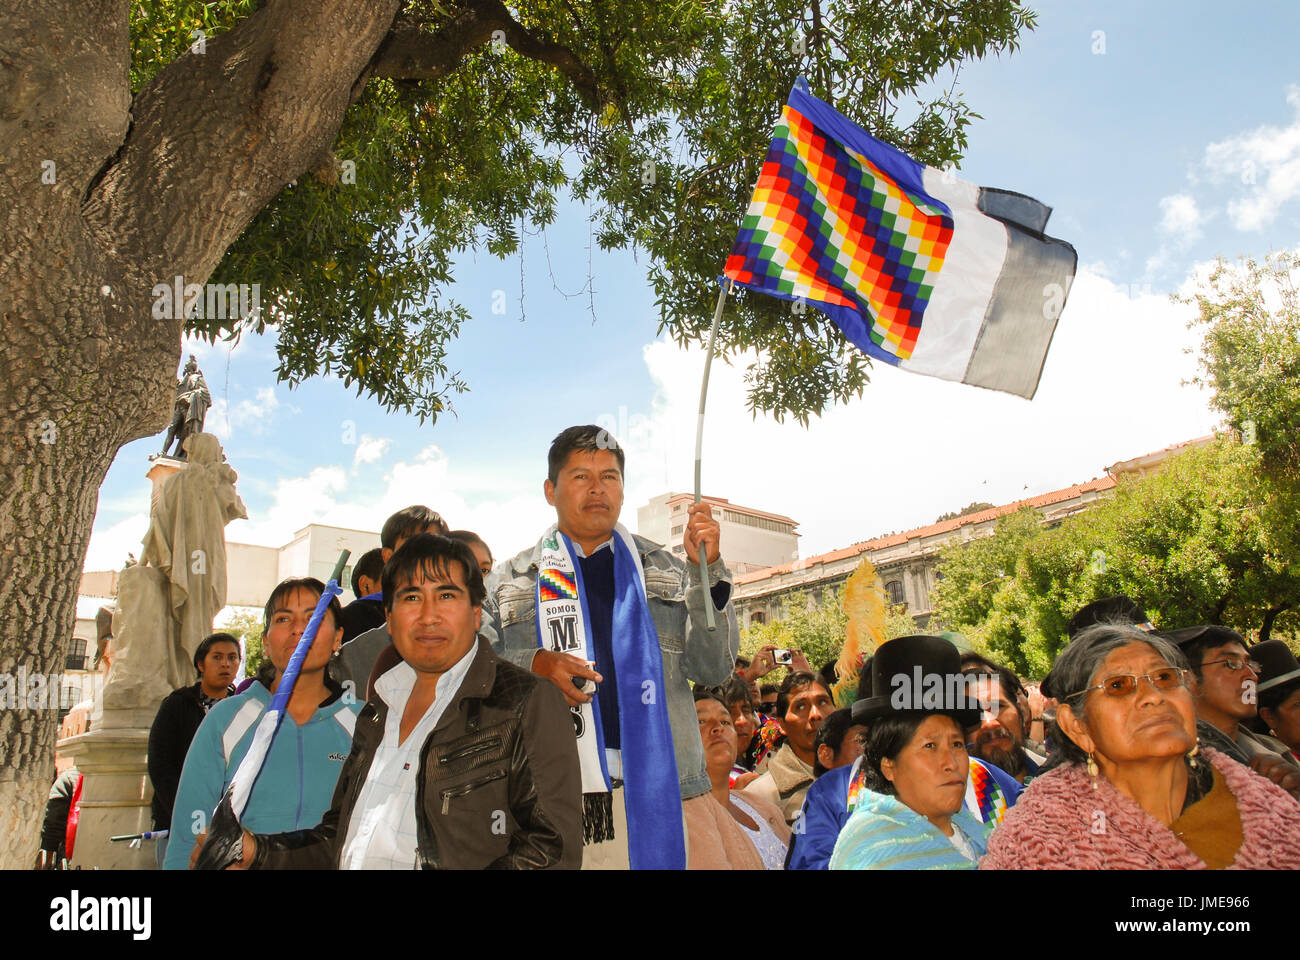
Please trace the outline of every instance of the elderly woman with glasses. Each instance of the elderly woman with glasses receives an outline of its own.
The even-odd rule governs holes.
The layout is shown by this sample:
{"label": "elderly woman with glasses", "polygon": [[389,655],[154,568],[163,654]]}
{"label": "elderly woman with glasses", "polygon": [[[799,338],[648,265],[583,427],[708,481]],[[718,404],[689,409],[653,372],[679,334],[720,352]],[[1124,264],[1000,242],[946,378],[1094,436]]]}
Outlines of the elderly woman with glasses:
{"label": "elderly woman with glasses", "polygon": [[1081,631],[1061,653],[1043,685],[1044,692],[1060,701],[1052,737],[1057,751],[992,836],[980,869],[1159,869],[1300,869],[1300,805],[1277,785],[1213,749],[1197,747],[1195,706],[1187,684],[1187,664],[1177,647],[1165,639],[1128,625],[1097,625]]}

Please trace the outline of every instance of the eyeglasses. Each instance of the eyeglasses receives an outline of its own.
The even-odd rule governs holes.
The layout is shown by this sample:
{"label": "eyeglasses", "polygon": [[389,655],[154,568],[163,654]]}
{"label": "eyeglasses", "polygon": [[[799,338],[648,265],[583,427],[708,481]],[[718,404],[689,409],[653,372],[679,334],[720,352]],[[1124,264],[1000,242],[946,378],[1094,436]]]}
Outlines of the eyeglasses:
{"label": "eyeglasses", "polygon": [[1130,696],[1137,690],[1138,681],[1144,679],[1156,690],[1163,691],[1173,690],[1186,684],[1186,671],[1178,668],[1168,667],[1155,670],[1145,675],[1116,675],[1107,678],[1100,683],[1086,688],[1064,698],[1070,700],[1094,690],[1102,690],[1107,696],[1119,698]]}
{"label": "eyeglasses", "polygon": [[1244,659],[1237,657],[1227,657],[1217,660],[1203,663],[1202,667],[1215,664],[1222,663],[1227,665],[1228,669],[1235,672],[1240,670],[1244,667],[1248,668],[1258,676],[1262,669],[1262,665],[1258,661],[1251,659]]}

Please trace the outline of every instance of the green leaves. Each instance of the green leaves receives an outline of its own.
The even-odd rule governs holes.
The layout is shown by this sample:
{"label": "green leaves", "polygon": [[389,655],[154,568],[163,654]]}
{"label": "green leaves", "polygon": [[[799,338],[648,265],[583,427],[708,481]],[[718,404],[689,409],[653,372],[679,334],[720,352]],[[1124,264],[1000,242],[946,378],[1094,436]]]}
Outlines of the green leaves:
{"label": "green leaves", "polygon": [[1249,635],[1265,630],[1294,631],[1300,624],[1295,606],[1300,595],[1300,497],[1294,484],[1279,484],[1260,471],[1260,452],[1226,437],[1171,457],[1158,473],[1142,477],[1122,477],[1113,498],[1050,529],[1043,527],[1035,511],[1028,509],[1000,520],[995,536],[943,549],[938,568],[943,577],[932,596],[938,621],[969,634],[1020,671],[1040,677],[1066,642],[1066,623],[1079,608],[1094,600],[1125,593],[1145,608],[1158,628],[1166,629],[1205,623],[1223,623]]}
{"label": "green leaves", "polygon": [[1300,256],[1282,251],[1268,256],[1262,264],[1248,258],[1234,268],[1221,259],[1195,297],[1175,297],[1180,302],[1197,305],[1199,314],[1194,324],[1207,328],[1200,364],[1203,375],[1192,381],[1213,390],[1213,405],[1226,415],[1229,425],[1240,433],[1245,444],[1259,447],[1263,467],[1279,477],[1300,475],[1300,304],[1297,300],[1296,277],[1300,267]]}
{"label": "green leaves", "polygon": [[[278,330],[281,379],[291,383],[330,371],[387,406],[434,418],[465,385],[448,371],[450,345],[469,312],[445,297],[455,254],[480,248],[504,258],[518,249],[521,230],[553,222],[559,190],[590,203],[598,245],[646,251],[661,329],[679,343],[701,342],[708,332],[717,276],[733,242],[782,104],[799,74],[849,117],[922,161],[941,166],[960,158],[972,112],[952,91],[907,106],[913,121],[901,126],[898,104],[968,58],[1009,50],[1034,18],[1017,0],[926,0],[886,7],[872,0],[809,3],[783,0],[724,5],[692,0],[519,0],[512,9],[532,34],[563,46],[596,75],[601,104],[594,111],[557,68],[487,44],[468,53],[450,74],[421,82],[371,80],[348,114],[333,150],[338,161],[353,163],[352,182],[327,170],[298,178],[257,216],[217,269],[212,282],[261,283],[265,314],[242,328]],[[860,392],[868,381],[868,363],[819,312],[792,319],[788,304],[758,296],[734,298],[719,334],[721,355],[759,354],[748,371],[749,406],[803,422]],[[211,38],[255,12],[257,0],[140,0],[133,8],[133,90],[188,51],[196,28]],[[461,4],[411,0],[405,11],[434,36]],[[239,323],[195,322],[191,331],[210,338],[237,336]]]}
{"label": "green leaves", "polygon": [[258,0],[131,0],[130,28],[132,59],[130,73],[130,88],[136,93],[162,69],[179,57],[188,54],[199,55],[204,48],[204,41],[229,30],[235,23],[254,12],[259,6]]}
{"label": "green leaves", "polygon": [[[778,648],[802,649],[814,671],[827,662],[837,658],[846,639],[847,617],[843,611],[842,594],[844,588],[840,585],[825,590],[817,603],[811,605],[801,593],[783,598],[781,618],[765,623],[753,625],[742,633],[740,654],[752,659],[762,646],[770,643]],[[886,616],[885,635],[887,639],[913,634],[917,628],[903,605],[891,605]],[[785,677],[784,667],[762,679],[761,683],[778,683]]]}
{"label": "green leaves", "polygon": [[1144,606],[1158,627],[1171,628],[1220,622],[1262,639],[1276,632],[1295,640],[1300,624],[1300,309],[1294,281],[1300,258],[1284,253],[1270,255],[1262,265],[1248,259],[1235,269],[1220,261],[1193,296],[1174,298],[1199,308],[1194,324],[1206,327],[1197,382],[1213,390],[1213,402],[1237,433],[1170,457],[1156,475],[1121,478],[1113,499],[1047,530],[1031,510],[1002,520],[994,537],[944,549],[938,568],[943,577],[934,595],[937,619],[973,635],[1019,669],[1041,675],[1065,641],[1065,625],[1074,612],[1091,600],[1124,593]]}

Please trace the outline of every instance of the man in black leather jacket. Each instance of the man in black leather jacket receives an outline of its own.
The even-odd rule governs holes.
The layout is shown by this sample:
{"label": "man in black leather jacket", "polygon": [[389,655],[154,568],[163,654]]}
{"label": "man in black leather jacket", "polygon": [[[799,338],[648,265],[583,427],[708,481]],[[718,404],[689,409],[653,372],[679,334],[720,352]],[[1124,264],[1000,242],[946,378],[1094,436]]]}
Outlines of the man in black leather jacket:
{"label": "man in black leather jacket", "polygon": [[579,867],[582,855],[581,782],[574,729],[565,700],[552,684],[495,656],[487,642],[477,637],[485,588],[475,559],[467,545],[428,533],[407,540],[383,570],[383,593],[392,644],[375,666],[375,694],[358,715],[352,748],[323,821],[314,829],[267,836],[244,834],[243,868],[452,869]]}

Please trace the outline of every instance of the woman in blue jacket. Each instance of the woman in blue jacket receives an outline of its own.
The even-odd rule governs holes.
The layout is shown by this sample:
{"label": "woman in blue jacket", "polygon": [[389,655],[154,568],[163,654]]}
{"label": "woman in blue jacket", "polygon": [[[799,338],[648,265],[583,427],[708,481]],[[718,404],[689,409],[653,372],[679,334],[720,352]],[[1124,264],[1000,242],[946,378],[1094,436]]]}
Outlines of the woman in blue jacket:
{"label": "woman in blue jacket", "polygon": [[[975,869],[986,848],[990,824],[982,823],[965,808],[971,767],[964,731],[980,721],[979,676],[961,674],[960,654],[954,645],[943,637],[916,635],[889,640],[877,648],[871,665],[871,696],[854,703],[853,719],[868,725],[861,766],[865,785],[833,848],[829,869]],[[981,777],[980,793],[997,789],[993,780]],[[1006,805],[986,794],[979,804]]]}
{"label": "woman in blue jacket", "polygon": [[[287,708],[240,821],[255,833],[273,833],[315,827],[329,806],[337,778],[350,751],[358,703],[327,675],[330,659],[342,642],[341,607],[334,597],[304,661]],[[269,688],[260,681],[212,708],[198,729],[185,760],[173,810],[165,869],[187,869],[194,846],[192,839],[207,828],[208,820],[247,750],[257,722],[267,707],[325,586],[313,577],[284,580],[275,589],[265,607],[264,648],[276,670]]]}

